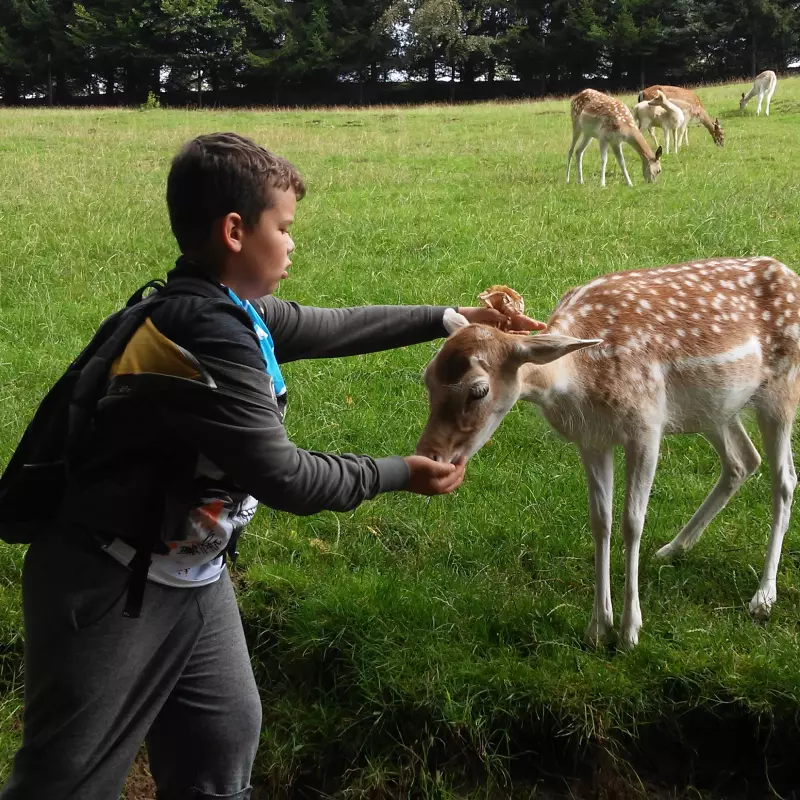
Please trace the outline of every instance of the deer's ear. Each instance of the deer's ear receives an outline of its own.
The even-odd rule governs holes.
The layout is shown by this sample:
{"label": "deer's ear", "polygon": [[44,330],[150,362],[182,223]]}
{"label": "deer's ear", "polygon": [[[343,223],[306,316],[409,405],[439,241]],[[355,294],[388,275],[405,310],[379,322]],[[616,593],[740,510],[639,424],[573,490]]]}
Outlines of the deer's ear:
{"label": "deer's ear", "polygon": [[444,313],[443,320],[443,324],[449,336],[450,336],[470,324],[468,320],[462,315],[457,312],[452,308],[447,308]]}
{"label": "deer's ear", "polygon": [[579,339],[568,336],[556,334],[539,334],[522,338],[516,342],[515,352],[518,358],[523,362],[538,364],[545,364],[558,359],[574,351],[599,344],[604,340],[600,339]]}
{"label": "deer's ear", "polygon": [[658,146],[658,147],[655,153],[655,160],[660,160],[663,151],[662,150],[662,146]]}
{"label": "deer's ear", "polygon": [[743,92],[742,91],[741,99],[744,99],[745,97],[745,93]]}

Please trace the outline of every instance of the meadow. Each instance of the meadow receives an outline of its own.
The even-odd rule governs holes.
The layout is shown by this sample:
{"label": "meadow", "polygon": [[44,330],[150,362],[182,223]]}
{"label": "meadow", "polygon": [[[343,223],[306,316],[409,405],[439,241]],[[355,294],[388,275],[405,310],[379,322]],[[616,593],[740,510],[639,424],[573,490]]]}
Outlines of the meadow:
{"label": "meadow", "polygon": [[[576,449],[553,433],[532,406],[519,404],[470,465],[462,488],[448,497],[382,496],[351,513],[297,518],[263,508],[243,540],[236,581],[264,706],[264,733],[254,779],[265,796],[450,798],[568,796],[760,797],[799,785],[795,749],[800,740],[800,520],[789,525],[778,575],[778,600],[767,625],[754,625],[746,611],[763,565],[770,518],[769,476],[762,465],[684,559],[666,566],[651,557],[689,518],[718,478],[718,458],[700,436],[665,439],[642,542],[640,581],[644,625],[636,651],[592,650],[582,640],[593,598],[593,552],[583,474]],[[473,304],[484,287],[503,282],[523,293],[530,314],[544,320],[565,290],[606,272],[722,256],[770,255],[800,270],[800,79],[779,80],[769,119],[737,108],[745,84],[706,87],[698,93],[726,130],[725,148],[718,149],[704,129],[692,127],[689,148],[665,157],[657,183],[645,186],[634,151],[623,147],[634,186],[626,188],[616,162],[609,157],[607,188],[600,189],[597,144],[584,155],[585,186],[563,183],[570,128],[567,99],[508,104],[288,111],[1,110],[0,119],[0,464],[6,463],[38,402],[100,322],[146,280],[165,274],[177,255],[165,212],[164,187],[170,158],[186,139],[204,132],[234,129],[294,161],[307,180],[308,196],[298,205],[293,268],[279,296],[315,305],[390,303]],[[438,345],[431,343],[389,353],[288,365],[288,431],[297,444],[311,449],[386,455],[411,453],[428,413],[421,372]],[[0,785],[20,736],[23,643],[19,586],[24,548],[0,544]],[[622,601],[623,551],[617,525],[612,545],[612,595],[618,620]],[[618,473],[614,510],[619,513],[622,484]]]}

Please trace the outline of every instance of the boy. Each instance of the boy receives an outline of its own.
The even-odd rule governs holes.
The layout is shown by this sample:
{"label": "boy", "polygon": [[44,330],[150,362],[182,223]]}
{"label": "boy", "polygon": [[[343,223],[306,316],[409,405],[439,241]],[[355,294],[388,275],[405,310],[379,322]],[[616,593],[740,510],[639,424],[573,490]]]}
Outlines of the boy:
{"label": "boy", "polygon": [[[1,800],[110,800],[118,798],[138,748],[145,738],[159,799],[246,798],[261,725],[260,704],[224,555],[235,554],[236,538],[260,502],[296,514],[349,510],[382,492],[403,490],[429,495],[453,491],[463,480],[464,464],[441,464],[417,455],[382,459],[301,451],[288,439],[282,423],[287,394],[278,363],[299,359],[342,356],[392,348],[442,337],[445,308],[419,306],[315,309],[271,297],[288,272],[293,243],[288,231],[305,188],[294,166],[235,134],[215,134],[190,141],[174,159],[166,189],[171,224],[182,254],[167,280],[166,299],[139,328],[111,369],[107,389],[97,408],[94,429],[73,468],[72,481],[52,535],[29,546],[23,573],[26,675],[23,742]],[[509,319],[490,309],[459,309],[468,319],[525,331],[544,327],[524,316]]]}

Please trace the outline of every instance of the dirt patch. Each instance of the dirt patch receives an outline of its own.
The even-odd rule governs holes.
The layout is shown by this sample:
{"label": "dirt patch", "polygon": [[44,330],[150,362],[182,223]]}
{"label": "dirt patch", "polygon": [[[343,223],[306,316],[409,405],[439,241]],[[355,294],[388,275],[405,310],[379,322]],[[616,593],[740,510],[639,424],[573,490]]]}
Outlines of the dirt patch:
{"label": "dirt patch", "polygon": [[156,796],[156,792],[155,785],[151,776],[146,754],[143,750],[137,758],[129,774],[126,782],[124,794],[125,800],[155,800]]}

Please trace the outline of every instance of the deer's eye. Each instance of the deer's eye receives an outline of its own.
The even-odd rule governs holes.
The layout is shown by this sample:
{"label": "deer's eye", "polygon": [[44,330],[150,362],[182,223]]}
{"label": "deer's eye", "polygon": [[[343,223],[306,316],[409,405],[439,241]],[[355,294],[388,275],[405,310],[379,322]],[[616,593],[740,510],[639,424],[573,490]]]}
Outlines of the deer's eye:
{"label": "deer's eye", "polygon": [[468,393],[468,401],[476,401],[485,398],[489,392],[489,385],[486,383],[478,383],[471,386]]}

